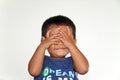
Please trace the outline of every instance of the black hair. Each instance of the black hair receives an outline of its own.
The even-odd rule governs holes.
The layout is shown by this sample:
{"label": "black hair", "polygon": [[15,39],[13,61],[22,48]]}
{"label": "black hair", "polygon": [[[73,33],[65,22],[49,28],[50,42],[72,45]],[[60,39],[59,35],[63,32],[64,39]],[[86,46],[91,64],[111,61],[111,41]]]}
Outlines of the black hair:
{"label": "black hair", "polygon": [[45,37],[48,29],[51,25],[55,24],[56,25],[64,25],[68,26],[72,29],[72,33],[74,37],[75,40],[76,38],[76,28],[73,22],[72,21],[72,20],[65,16],[59,15],[58,16],[54,16],[49,18],[43,23],[42,28],[42,36],[44,36]]}

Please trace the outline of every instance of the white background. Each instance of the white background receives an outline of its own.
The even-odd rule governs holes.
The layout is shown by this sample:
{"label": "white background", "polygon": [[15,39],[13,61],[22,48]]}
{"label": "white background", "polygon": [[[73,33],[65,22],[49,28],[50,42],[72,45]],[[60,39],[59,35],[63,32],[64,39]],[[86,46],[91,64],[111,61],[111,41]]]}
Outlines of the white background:
{"label": "white background", "polygon": [[40,42],[41,34],[41,28],[42,24],[48,17],[56,15],[64,15],[72,19],[72,20],[75,24],[77,29],[77,44],[81,51],[82,51],[89,61],[90,66],[89,71],[86,75],[79,75],[79,80],[120,80],[120,49],[120,17],[120,0],[0,0],[0,80],[33,80],[31,76],[29,74],[27,70],[28,63],[36,48]]}

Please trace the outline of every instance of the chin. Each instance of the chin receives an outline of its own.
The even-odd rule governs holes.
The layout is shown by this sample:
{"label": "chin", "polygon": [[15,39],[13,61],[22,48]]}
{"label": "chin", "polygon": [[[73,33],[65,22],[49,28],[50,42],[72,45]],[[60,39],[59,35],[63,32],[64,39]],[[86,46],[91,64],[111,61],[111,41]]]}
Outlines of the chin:
{"label": "chin", "polygon": [[59,50],[49,51],[50,55],[55,58],[63,58],[68,54],[68,50],[64,50],[60,49]]}
{"label": "chin", "polygon": [[53,56],[55,58],[65,58],[65,56],[69,53],[55,53],[50,56]]}
{"label": "chin", "polygon": [[68,53],[69,52],[63,51],[57,51],[55,54],[59,56],[66,56]]}

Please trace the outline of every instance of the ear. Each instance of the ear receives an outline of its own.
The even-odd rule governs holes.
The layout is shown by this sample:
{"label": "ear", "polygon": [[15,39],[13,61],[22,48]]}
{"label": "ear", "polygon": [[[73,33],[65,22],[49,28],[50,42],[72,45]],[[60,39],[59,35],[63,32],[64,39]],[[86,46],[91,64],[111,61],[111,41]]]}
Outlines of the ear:
{"label": "ear", "polygon": [[41,42],[46,39],[45,38],[44,36],[43,36],[42,35]]}
{"label": "ear", "polygon": [[74,43],[77,44],[77,40],[75,39],[74,38]]}
{"label": "ear", "polygon": [[46,37],[49,37],[51,30],[48,30],[46,34]]}

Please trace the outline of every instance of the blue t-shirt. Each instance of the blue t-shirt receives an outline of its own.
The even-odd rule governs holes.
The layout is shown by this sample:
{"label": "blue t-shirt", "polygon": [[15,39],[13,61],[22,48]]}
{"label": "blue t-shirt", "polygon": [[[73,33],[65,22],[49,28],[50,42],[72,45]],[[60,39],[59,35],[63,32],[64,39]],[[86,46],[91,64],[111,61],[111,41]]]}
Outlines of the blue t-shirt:
{"label": "blue t-shirt", "polygon": [[34,78],[34,80],[78,80],[76,76],[75,72],[73,68],[73,62],[71,57],[68,57],[64,59],[56,59],[46,56],[45,55],[43,66],[42,71],[40,75]]}

